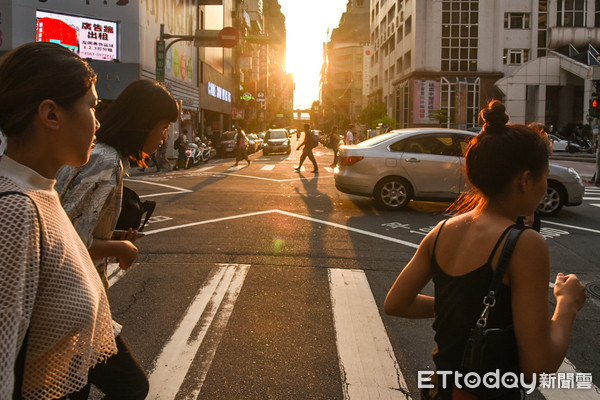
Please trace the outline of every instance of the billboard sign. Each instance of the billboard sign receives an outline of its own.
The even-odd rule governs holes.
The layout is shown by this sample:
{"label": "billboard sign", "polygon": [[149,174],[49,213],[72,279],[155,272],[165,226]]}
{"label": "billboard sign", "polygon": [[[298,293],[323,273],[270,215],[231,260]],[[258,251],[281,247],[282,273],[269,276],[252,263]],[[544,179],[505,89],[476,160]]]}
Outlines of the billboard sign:
{"label": "billboard sign", "polygon": [[36,10],[36,41],[41,42],[53,42],[68,48],[83,58],[108,61],[117,59],[117,22],[52,12],[42,11]]}

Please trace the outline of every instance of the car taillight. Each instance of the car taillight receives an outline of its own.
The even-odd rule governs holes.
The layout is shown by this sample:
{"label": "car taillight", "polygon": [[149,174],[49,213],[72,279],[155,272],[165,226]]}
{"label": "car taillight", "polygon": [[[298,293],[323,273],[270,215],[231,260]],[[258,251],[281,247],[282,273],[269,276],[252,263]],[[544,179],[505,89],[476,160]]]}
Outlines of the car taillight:
{"label": "car taillight", "polygon": [[349,157],[342,157],[340,161],[340,165],[345,166],[350,166],[356,163],[364,158],[363,156],[351,156]]}

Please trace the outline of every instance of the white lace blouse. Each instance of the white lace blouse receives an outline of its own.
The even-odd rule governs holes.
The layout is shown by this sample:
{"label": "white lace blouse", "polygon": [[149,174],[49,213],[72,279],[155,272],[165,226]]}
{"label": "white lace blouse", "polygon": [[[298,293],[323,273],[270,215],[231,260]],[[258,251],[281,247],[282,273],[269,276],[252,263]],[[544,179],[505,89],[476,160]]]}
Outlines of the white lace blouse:
{"label": "white lace blouse", "polygon": [[86,384],[89,368],[116,353],[113,322],[105,291],[87,250],[62,207],[54,187],[55,181],[47,179],[5,155],[0,158],[0,192],[17,191],[27,193],[35,202],[40,212],[43,249],[40,261],[38,220],[32,202],[24,196],[0,196],[0,306],[0,399],[11,398],[14,382],[14,364],[26,333],[29,328],[22,396],[26,399],[48,399],[57,398],[78,390]]}

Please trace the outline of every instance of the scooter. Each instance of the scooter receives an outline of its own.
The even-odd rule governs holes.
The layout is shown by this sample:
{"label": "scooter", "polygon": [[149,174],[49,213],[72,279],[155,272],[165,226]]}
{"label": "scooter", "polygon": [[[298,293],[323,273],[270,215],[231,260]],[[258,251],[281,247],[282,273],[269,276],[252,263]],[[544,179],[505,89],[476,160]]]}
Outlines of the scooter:
{"label": "scooter", "polygon": [[578,138],[574,141],[569,141],[565,149],[566,151],[570,153],[581,152],[585,152],[592,153],[592,148],[593,148],[592,144],[590,140],[586,138]]}
{"label": "scooter", "polygon": [[196,137],[193,143],[190,143],[189,147],[191,151],[191,161],[192,165],[196,165],[201,162],[207,163],[210,158],[214,155],[214,150],[211,146],[207,146],[207,145],[201,142],[200,138]]}

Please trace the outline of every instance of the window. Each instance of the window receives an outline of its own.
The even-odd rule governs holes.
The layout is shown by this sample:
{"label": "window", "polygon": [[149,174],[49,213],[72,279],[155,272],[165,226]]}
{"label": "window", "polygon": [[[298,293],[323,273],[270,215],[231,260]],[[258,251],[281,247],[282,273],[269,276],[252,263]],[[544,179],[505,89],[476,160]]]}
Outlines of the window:
{"label": "window", "polygon": [[600,27],[600,0],[595,0],[595,18],[594,27]]}
{"label": "window", "polygon": [[557,0],[557,25],[567,27],[586,27],[586,18],[587,0]]}
{"label": "window", "polygon": [[431,135],[417,136],[405,139],[395,143],[390,146],[390,150],[394,151],[418,154],[443,155],[448,156],[456,156],[457,152],[451,135],[447,134],[440,134],[438,135]]}
{"label": "window", "polygon": [[441,52],[441,67],[442,71],[477,71],[478,43],[478,22],[479,2],[474,0],[442,0],[442,29]]}
{"label": "window", "polygon": [[[537,56],[541,57],[545,56],[547,52],[547,48],[548,12],[548,0],[539,0],[538,7],[538,41],[537,48],[538,46]],[[600,0],[596,0],[597,4]]]}
{"label": "window", "polygon": [[404,70],[409,69],[411,66],[411,51],[408,51],[404,56],[403,64]]}
{"label": "window", "polygon": [[359,7],[364,7],[364,2],[365,4],[364,0],[356,0],[356,6]]}
{"label": "window", "polygon": [[480,99],[480,78],[451,78],[441,77],[441,109],[447,111],[448,119],[445,127],[459,127],[463,129],[471,127],[478,126],[478,116],[480,109],[479,99]]}
{"label": "window", "polygon": [[405,22],[405,36],[411,33],[412,27],[412,17],[408,17]]}
{"label": "window", "polygon": [[530,18],[528,13],[505,13],[504,20],[504,27],[508,29],[529,29],[529,22]]}
{"label": "window", "polygon": [[504,49],[503,63],[510,65],[520,65],[527,62],[529,57],[529,51],[526,49]]}

